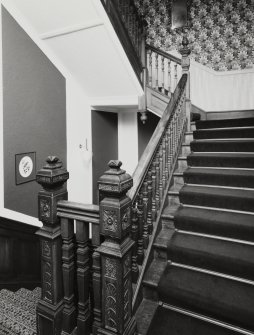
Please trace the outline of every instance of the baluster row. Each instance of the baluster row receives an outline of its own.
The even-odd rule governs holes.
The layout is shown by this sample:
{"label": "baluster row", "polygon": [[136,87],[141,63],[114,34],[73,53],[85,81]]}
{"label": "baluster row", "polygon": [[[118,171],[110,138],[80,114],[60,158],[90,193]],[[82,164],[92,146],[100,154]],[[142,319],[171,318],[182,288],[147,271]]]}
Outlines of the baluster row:
{"label": "baluster row", "polygon": [[147,53],[147,57],[148,71],[149,75],[148,78],[148,82],[149,86],[161,92],[166,95],[171,96],[171,93],[174,91],[181,76],[181,66],[167,58],[155,52],[148,48]]}

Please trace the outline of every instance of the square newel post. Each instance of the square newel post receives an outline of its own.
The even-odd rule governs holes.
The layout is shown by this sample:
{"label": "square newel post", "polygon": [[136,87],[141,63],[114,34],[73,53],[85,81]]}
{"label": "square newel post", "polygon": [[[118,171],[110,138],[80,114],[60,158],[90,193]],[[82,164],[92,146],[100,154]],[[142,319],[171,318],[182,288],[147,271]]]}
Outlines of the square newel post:
{"label": "square newel post", "polygon": [[65,184],[69,177],[69,173],[62,166],[62,164],[57,156],[49,156],[46,161],[48,163],[36,174],[36,180],[42,187],[38,195],[38,208],[39,220],[44,224],[37,234],[40,236],[41,252],[42,286],[42,293],[41,298],[37,306],[37,333],[40,335],[57,335],[61,333],[63,298],[62,266],[61,251],[62,244],[60,227],[60,223],[57,216],[57,202],[60,200],[67,200],[67,192]]}
{"label": "square newel post", "polygon": [[109,335],[131,335],[136,333],[136,322],[132,314],[132,291],[131,268],[131,253],[134,242],[130,239],[131,215],[131,200],[126,194],[128,190],[132,187],[133,181],[129,174],[120,168],[122,164],[120,161],[109,161],[109,169],[98,181],[99,191],[101,193],[100,212],[100,229],[105,238],[105,242],[102,243],[98,250],[101,255],[102,273],[102,319],[103,327],[98,329],[98,334]]}
{"label": "square newel post", "polygon": [[180,51],[182,58],[181,64],[182,68],[182,74],[187,74],[186,93],[186,115],[188,124],[187,125],[187,130],[190,131],[190,125],[191,109],[190,90],[190,58],[189,56],[191,52],[188,41],[187,34],[187,30],[184,30],[182,43],[182,47]]}

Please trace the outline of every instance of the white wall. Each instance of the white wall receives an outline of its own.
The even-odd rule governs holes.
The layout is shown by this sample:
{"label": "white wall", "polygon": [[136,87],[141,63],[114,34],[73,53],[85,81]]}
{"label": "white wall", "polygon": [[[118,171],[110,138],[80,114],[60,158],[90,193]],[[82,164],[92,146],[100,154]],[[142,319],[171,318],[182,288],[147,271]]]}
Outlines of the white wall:
{"label": "white wall", "polygon": [[230,71],[225,71],[221,72],[210,69],[194,61],[191,61],[190,73],[191,77],[190,78],[191,98],[192,104],[206,111],[228,111],[247,110],[254,109],[254,69],[250,69]]}
{"label": "white wall", "polygon": [[138,161],[138,134],[137,113],[123,112],[120,111],[118,115],[118,158],[123,164],[122,168],[126,170],[126,172],[132,175],[137,165]]}

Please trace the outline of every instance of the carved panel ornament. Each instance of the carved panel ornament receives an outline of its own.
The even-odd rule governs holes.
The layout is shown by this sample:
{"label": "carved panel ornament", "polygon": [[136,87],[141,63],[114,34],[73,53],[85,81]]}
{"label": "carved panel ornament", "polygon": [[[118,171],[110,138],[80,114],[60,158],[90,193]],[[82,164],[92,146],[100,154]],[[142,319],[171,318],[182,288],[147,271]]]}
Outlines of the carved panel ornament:
{"label": "carved panel ornament", "polygon": [[104,210],[103,213],[103,223],[104,229],[113,232],[117,232],[118,229],[117,224],[117,212],[113,210]]}
{"label": "carved panel ornament", "polygon": [[50,217],[51,213],[51,209],[50,200],[46,199],[40,199],[40,216],[42,220],[45,219],[43,220],[48,220]]}
{"label": "carved panel ornament", "polygon": [[117,330],[117,303],[116,294],[117,296],[116,284],[108,282],[107,284],[106,282],[106,290],[105,295],[106,293],[105,308],[105,325],[115,330]]}
{"label": "carved panel ornament", "polygon": [[130,207],[128,207],[125,211],[122,216],[121,222],[122,224],[122,229],[125,230],[129,227],[130,223],[130,215],[131,217]]}
{"label": "carved panel ornament", "polygon": [[110,278],[115,279],[117,279],[117,264],[116,260],[107,258],[105,260],[105,275]]}
{"label": "carved panel ornament", "polygon": [[51,255],[51,247],[48,241],[43,241],[42,244],[42,248],[43,256],[50,257]]}
{"label": "carved panel ornament", "polygon": [[124,321],[125,325],[129,320],[131,315],[131,303],[130,286],[130,282],[128,277],[127,277],[124,282]]}
{"label": "carved panel ornament", "polygon": [[50,262],[45,262],[43,266],[43,295],[45,299],[50,301],[51,303],[52,301],[53,296],[52,289],[52,266]]}
{"label": "carved panel ornament", "polygon": [[131,258],[129,253],[124,259],[124,276],[130,271],[131,267]]}

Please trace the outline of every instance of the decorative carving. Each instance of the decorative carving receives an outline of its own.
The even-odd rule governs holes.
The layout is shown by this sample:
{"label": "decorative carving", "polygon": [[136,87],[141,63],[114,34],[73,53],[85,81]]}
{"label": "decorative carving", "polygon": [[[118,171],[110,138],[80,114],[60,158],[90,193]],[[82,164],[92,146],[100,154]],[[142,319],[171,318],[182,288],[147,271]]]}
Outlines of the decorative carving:
{"label": "decorative carving", "polygon": [[43,256],[50,257],[51,257],[51,248],[50,243],[46,240],[45,239],[42,243],[42,248]]}
{"label": "decorative carving", "polygon": [[53,297],[52,290],[52,266],[50,262],[45,262],[43,268],[43,292],[44,298],[50,302],[52,302]]}
{"label": "decorative carving", "polygon": [[116,296],[116,292],[117,292],[115,283],[107,282],[106,285],[106,289],[105,296],[106,294],[105,305],[105,325],[116,330],[117,330],[117,306],[116,301],[117,303]]}
{"label": "decorative carving", "polygon": [[117,279],[117,265],[116,260],[107,258],[105,260],[105,276],[109,277],[107,278]]}
{"label": "decorative carving", "polygon": [[130,282],[129,277],[127,277],[124,282],[124,322],[125,324],[129,321],[131,312],[130,303],[131,305],[130,288]]}
{"label": "decorative carving", "polygon": [[116,232],[118,228],[117,225],[117,212],[113,210],[104,210],[103,213],[103,219],[104,229],[109,231]]}
{"label": "decorative carving", "polygon": [[133,181],[131,180],[129,180],[123,183],[118,185],[106,184],[99,184],[99,190],[102,191],[115,192],[120,193],[131,188],[133,185]]}
{"label": "decorative carving", "polygon": [[41,197],[40,202],[40,215],[41,219],[46,221],[50,218],[51,214],[51,209],[50,200],[46,199],[42,199]]}
{"label": "decorative carving", "polygon": [[121,219],[122,225],[122,229],[125,230],[130,226],[130,218],[131,212],[130,207],[128,207],[123,214]]}
{"label": "decorative carving", "polygon": [[124,262],[124,276],[130,271],[131,267],[131,259],[129,254],[125,257]]}

